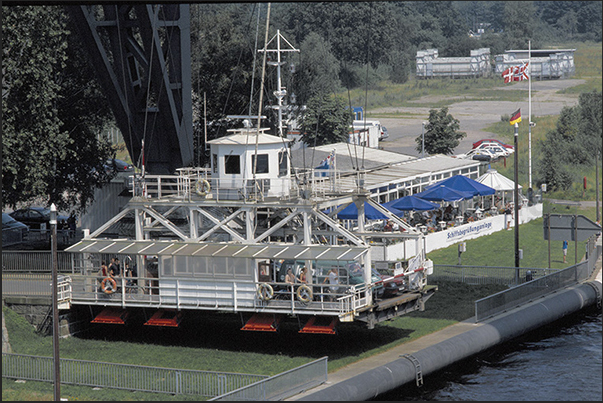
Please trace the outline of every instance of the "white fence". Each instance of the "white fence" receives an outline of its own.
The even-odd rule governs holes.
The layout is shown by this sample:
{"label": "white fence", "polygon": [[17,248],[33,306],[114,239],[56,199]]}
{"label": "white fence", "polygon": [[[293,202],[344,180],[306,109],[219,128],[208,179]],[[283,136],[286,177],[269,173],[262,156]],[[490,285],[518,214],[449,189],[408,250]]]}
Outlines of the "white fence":
{"label": "white fence", "polygon": [[[426,233],[426,228],[421,228],[425,234],[425,254],[434,250],[441,249],[460,242],[481,237],[496,232],[507,229],[507,222],[509,222],[509,228],[514,229],[514,217],[510,214],[499,214],[464,224],[451,226],[443,230],[431,233]],[[386,261],[405,260],[412,256],[416,255],[417,247],[415,239],[404,239],[406,240],[380,247],[376,246],[371,249],[371,258],[375,261]],[[519,212],[519,224],[523,224],[538,218],[542,217],[542,204],[536,204],[532,206],[523,205]]]}

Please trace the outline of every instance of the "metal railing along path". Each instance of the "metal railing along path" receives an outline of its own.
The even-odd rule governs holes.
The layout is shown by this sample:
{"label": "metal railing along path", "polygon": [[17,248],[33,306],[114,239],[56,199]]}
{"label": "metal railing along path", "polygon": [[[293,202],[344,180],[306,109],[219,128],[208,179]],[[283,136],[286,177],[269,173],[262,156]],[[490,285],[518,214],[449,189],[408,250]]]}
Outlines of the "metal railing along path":
{"label": "metal railing along path", "polygon": [[576,284],[588,280],[591,276],[595,267],[596,262],[601,255],[601,245],[597,245],[593,236],[587,244],[586,260],[562,270],[524,283],[520,285],[475,301],[475,320],[478,322],[528,302],[556,291]]}
{"label": "metal railing along path", "polygon": [[542,277],[560,270],[560,269],[541,268],[493,266],[444,265],[434,265],[434,273],[428,277],[431,283],[439,281],[454,281],[472,285],[497,284],[512,286],[523,283],[529,280],[530,276],[533,278]]}
{"label": "metal railing along path", "polygon": [[[61,384],[66,384],[146,392],[197,395],[209,397],[218,396],[256,382],[269,377],[266,375],[258,375],[155,367],[69,359],[60,359]],[[2,353],[2,377],[7,378],[49,382],[54,382],[53,358],[18,354]]]}
{"label": "metal railing along path", "polygon": [[[2,269],[3,273],[12,271],[23,272],[33,272],[52,273],[52,252],[49,250],[40,250],[36,251],[26,250],[2,250]],[[74,265],[72,253],[61,251],[57,251],[57,264],[59,273],[72,273]]]}
{"label": "metal railing along path", "polygon": [[[37,297],[46,297],[51,298],[52,294],[52,278],[51,274],[41,273],[2,273],[2,296]],[[72,291],[72,279],[68,276],[62,275],[58,275],[57,281],[58,299],[59,303],[64,302],[71,299]]]}
{"label": "metal railing along path", "polygon": [[216,401],[220,400],[233,401],[252,401],[283,400],[287,398],[311,388],[315,387],[327,381],[327,369],[328,357],[322,357],[322,358],[285,372],[261,380],[238,389],[216,397],[210,400]]}

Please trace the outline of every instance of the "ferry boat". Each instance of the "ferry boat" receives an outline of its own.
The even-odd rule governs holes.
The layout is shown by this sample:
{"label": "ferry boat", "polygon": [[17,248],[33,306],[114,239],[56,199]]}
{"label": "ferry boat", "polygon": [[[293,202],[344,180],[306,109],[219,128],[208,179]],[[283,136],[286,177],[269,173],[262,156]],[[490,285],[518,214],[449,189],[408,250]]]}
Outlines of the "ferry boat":
{"label": "ferry boat", "polygon": [[[306,168],[292,169],[290,140],[283,135],[282,98],[286,93],[280,79],[280,52],[297,52],[295,48],[281,49],[281,43],[288,43],[277,30],[277,34],[259,53],[276,52],[278,113],[278,136],[269,134],[261,125],[261,116],[243,116],[243,128],[230,130],[226,136],[210,141],[210,168],[179,168],[175,175],[152,175],[135,173],[129,183],[131,199],[119,213],[67,250],[73,253],[74,268],[68,304],[104,308],[92,321],[99,323],[124,323],[133,309],[155,310],[146,325],[177,326],[189,312],[209,311],[240,314],[244,321],[243,330],[276,331],[284,318],[296,317],[303,333],[335,333],[337,323],[364,322],[370,329],[380,322],[424,307],[425,302],[438,288],[426,284],[434,266],[425,256],[423,234],[371,198],[371,192],[364,188],[365,170],[345,172],[327,164],[327,169]],[[384,245],[410,238],[415,252],[410,255],[404,242],[404,261],[372,261],[371,252]],[[370,206],[397,225],[398,230],[387,234],[366,222],[365,206]],[[98,275],[102,262],[108,263],[111,258],[118,258],[132,268],[119,276]],[[337,214],[353,202],[359,210],[356,220],[338,220]],[[277,49],[268,49],[269,43],[276,43]],[[385,251],[377,256],[389,256]]]}
{"label": "ferry boat", "polygon": [[[208,168],[180,168],[175,175],[133,174],[130,183],[131,199],[117,215],[66,250],[73,253],[74,269],[69,304],[105,308],[92,322],[124,323],[130,310],[140,308],[153,309],[155,313],[145,324],[177,326],[188,311],[212,311],[245,315],[243,330],[276,331],[281,320],[293,316],[300,322],[301,332],[334,333],[336,324],[360,321],[372,328],[378,323],[424,307],[425,302],[438,288],[426,284],[434,265],[425,257],[421,233],[374,200],[363,187],[364,173],[358,170],[346,172],[329,169],[292,169],[288,139],[266,133],[268,129],[246,128],[232,130],[224,137],[209,141],[212,165]],[[379,262],[377,272],[370,253],[384,244],[372,242],[386,234],[366,223],[365,205],[371,205],[399,227],[397,231],[387,233],[389,243],[410,238],[416,246],[414,255],[403,261]],[[120,276],[98,276],[101,263],[115,257],[131,268]],[[359,210],[357,220],[339,221],[337,213],[354,202]],[[303,267],[307,268],[306,283],[285,282],[288,268],[298,280]],[[338,277],[338,284],[330,284],[329,275],[333,268]]]}

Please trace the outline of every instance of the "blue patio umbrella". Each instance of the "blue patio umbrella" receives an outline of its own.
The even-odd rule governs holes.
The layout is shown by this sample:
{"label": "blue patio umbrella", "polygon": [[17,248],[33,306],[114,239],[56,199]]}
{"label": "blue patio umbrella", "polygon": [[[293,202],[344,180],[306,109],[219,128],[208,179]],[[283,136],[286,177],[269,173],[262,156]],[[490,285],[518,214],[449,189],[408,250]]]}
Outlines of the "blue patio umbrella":
{"label": "blue patio umbrella", "polygon": [[[338,213],[337,216],[340,219],[358,219],[358,210],[355,204],[356,203],[352,203]],[[371,205],[367,202],[365,202],[364,207],[365,217],[369,219],[387,219],[388,217],[376,209]],[[403,214],[403,212],[394,208],[386,207],[389,210],[394,214],[398,216]]]}
{"label": "blue patio umbrella", "polygon": [[472,192],[458,191],[443,185],[436,185],[422,192],[415,194],[415,196],[426,200],[433,201],[454,201],[466,199],[474,197]]}
{"label": "blue patio umbrella", "polygon": [[418,210],[425,211],[432,210],[440,208],[438,204],[419,198],[414,195],[410,195],[389,202],[383,203],[383,206],[387,208],[393,207],[394,208],[403,211],[407,211]]}
{"label": "blue patio umbrella", "polygon": [[433,187],[443,185],[454,190],[464,192],[471,192],[472,196],[482,196],[495,194],[496,190],[493,188],[476,181],[463,175],[455,175],[439,182],[433,185],[427,186],[426,191]]}

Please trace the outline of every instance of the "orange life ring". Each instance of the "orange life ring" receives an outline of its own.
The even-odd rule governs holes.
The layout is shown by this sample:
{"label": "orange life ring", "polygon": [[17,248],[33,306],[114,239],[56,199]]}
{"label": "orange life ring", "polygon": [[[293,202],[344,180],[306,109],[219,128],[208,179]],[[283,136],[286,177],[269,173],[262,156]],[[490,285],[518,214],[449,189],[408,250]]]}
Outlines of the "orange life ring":
{"label": "orange life ring", "polygon": [[[117,285],[116,281],[112,278],[111,277],[107,277],[101,281],[101,290],[107,294],[111,294],[114,293],[117,289]],[[109,285],[107,284],[110,283]]]}

